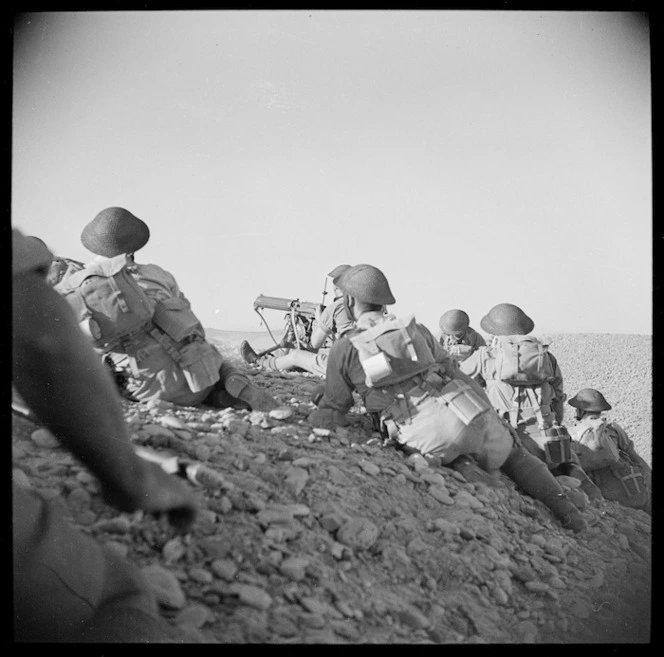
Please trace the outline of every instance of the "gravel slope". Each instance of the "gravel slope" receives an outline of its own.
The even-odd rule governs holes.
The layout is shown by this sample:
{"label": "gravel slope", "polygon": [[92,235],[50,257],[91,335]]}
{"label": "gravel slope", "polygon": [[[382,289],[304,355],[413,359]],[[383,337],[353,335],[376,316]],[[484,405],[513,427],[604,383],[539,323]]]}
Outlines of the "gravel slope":
{"label": "gravel slope", "polygon": [[[196,487],[202,509],[191,533],[180,537],[148,515],[117,513],[101,501],[97,481],[37,425],[15,416],[13,426],[14,481],[37,490],[61,506],[76,525],[144,569],[155,587],[164,617],[190,642],[205,643],[644,643],[650,639],[651,518],[607,501],[589,502],[584,512],[591,526],[581,536],[562,529],[544,506],[519,492],[504,476],[496,488],[468,481],[448,468],[430,465],[374,441],[365,417],[355,412],[350,427],[329,432],[308,427],[309,393],[320,380],[310,375],[266,373],[249,369],[253,381],[269,389],[283,406],[271,414],[122,402],[135,444],[207,465],[218,474],[214,485]],[[557,336],[552,346],[573,393],[575,386],[594,385],[605,391],[624,427],[641,430],[638,444],[650,446],[646,394],[616,395],[624,372],[631,373],[634,389],[645,362],[627,365],[638,352],[643,361],[649,349],[637,335],[608,346],[615,336]],[[237,358],[237,342],[227,341],[221,348],[229,358]],[[642,374],[637,385],[648,387]]]}

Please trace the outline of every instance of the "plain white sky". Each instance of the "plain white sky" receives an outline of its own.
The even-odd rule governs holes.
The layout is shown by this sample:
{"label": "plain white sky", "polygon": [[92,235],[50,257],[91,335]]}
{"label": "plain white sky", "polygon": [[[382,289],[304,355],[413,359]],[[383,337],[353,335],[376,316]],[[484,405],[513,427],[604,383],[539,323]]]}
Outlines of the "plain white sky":
{"label": "plain white sky", "polygon": [[[205,327],[234,331],[263,330],[252,304],[258,294],[320,302],[327,272],[340,263],[371,263],[385,271],[398,303],[391,309],[398,314],[413,313],[435,333],[440,315],[449,308],[465,308],[475,329],[491,306],[504,301],[520,305],[535,321],[535,332],[652,333],[652,201],[650,49],[648,24],[641,14],[612,12],[407,11],[242,11],[71,12],[23,14],[15,25],[13,110],[12,223],[26,234],[39,235],[56,254],[86,261],[94,257],[79,244],[81,228],[106,206],[124,206],[149,224],[152,238],[136,260],[157,263],[173,273]],[[268,311],[265,315],[273,330],[282,326],[282,313]]]}

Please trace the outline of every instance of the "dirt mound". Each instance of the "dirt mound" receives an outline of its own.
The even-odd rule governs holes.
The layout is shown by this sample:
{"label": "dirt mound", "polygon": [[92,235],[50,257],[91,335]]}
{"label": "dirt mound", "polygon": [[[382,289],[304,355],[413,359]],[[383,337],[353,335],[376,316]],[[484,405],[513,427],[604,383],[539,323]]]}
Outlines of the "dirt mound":
{"label": "dirt mound", "polygon": [[[190,535],[176,536],[160,522],[141,513],[120,515],[100,501],[97,480],[28,420],[13,418],[14,481],[37,489],[66,508],[77,525],[138,565],[156,582],[163,614],[193,642],[257,643],[503,643],[648,642],[650,625],[651,517],[606,501],[588,503],[585,515],[591,527],[579,537],[561,528],[542,504],[522,494],[504,477],[496,488],[466,481],[459,473],[382,446],[357,406],[350,427],[331,431],[312,429],[305,420],[312,407],[307,396],[320,380],[310,375],[250,371],[253,382],[268,388],[283,406],[270,414],[123,402],[134,443],[206,465],[221,475],[211,487],[197,487],[202,510]],[[553,350],[571,379],[571,351],[561,339]],[[227,357],[237,358],[237,346],[225,345]],[[636,417],[644,417],[643,401]]]}

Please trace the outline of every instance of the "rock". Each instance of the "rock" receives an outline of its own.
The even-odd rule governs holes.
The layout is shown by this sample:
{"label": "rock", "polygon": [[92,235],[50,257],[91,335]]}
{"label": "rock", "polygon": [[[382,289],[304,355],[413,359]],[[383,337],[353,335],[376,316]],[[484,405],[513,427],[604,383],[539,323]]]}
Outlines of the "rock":
{"label": "rock", "polygon": [[186,552],[186,548],[179,537],[176,537],[167,542],[162,549],[162,553],[165,563],[169,564],[177,561],[184,556]]}
{"label": "rock", "polygon": [[189,578],[194,581],[203,584],[210,584],[213,580],[213,576],[209,571],[204,568],[198,567],[194,567],[189,572]]}
{"label": "rock", "polygon": [[142,572],[148,580],[151,588],[154,592],[159,604],[167,608],[174,609],[181,609],[184,607],[186,600],[184,593],[178,580],[172,572],[163,568],[157,564],[153,564],[142,569]]}
{"label": "rock", "polygon": [[257,609],[264,610],[268,609],[272,603],[272,597],[263,589],[255,586],[244,584],[231,584],[231,590],[237,594],[241,603]]}
{"label": "rock", "polygon": [[373,476],[378,476],[380,473],[380,467],[373,463],[365,460],[361,460],[358,464],[363,471]]}
{"label": "rock", "polygon": [[124,516],[117,516],[117,517],[100,521],[95,525],[95,529],[102,532],[121,534],[125,534],[128,533],[131,527],[131,522]]}
{"label": "rock", "polygon": [[291,408],[287,407],[281,407],[276,409],[271,410],[268,414],[271,418],[279,420],[285,420],[289,419],[293,417],[293,412]]}
{"label": "rock", "polygon": [[430,495],[443,504],[451,506],[455,504],[456,498],[452,498],[446,488],[438,485],[434,485],[429,488]]}
{"label": "rock", "polygon": [[457,535],[460,533],[459,527],[453,523],[448,521],[443,518],[437,518],[432,522],[435,528],[446,534]]}
{"label": "rock", "polygon": [[175,617],[175,624],[182,626],[188,626],[196,628],[200,628],[204,626],[212,616],[211,612],[206,606],[199,604],[192,604],[181,610]]}
{"label": "rock", "polygon": [[59,448],[60,444],[57,438],[46,428],[41,428],[34,431],[31,435],[31,440],[39,447],[46,449]]}
{"label": "rock", "polygon": [[310,560],[305,558],[288,558],[281,562],[279,569],[282,574],[295,581],[300,581],[304,579],[306,574],[306,569],[310,562]]}
{"label": "rock", "polygon": [[479,509],[484,507],[484,504],[480,501],[473,495],[464,490],[460,490],[454,498],[454,502],[455,506],[464,507],[468,507],[472,509]]}
{"label": "rock", "polygon": [[368,550],[376,541],[379,534],[378,528],[369,520],[365,518],[354,518],[344,524],[338,531],[336,537],[337,541],[350,547],[356,549],[361,549]]}
{"label": "rock", "polygon": [[232,581],[238,571],[238,567],[235,562],[229,559],[217,559],[212,562],[211,567],[212,572],[220,578],[228,581]]}
{"label": "rock", "polygon": [[293,467],[289,467],[286,473],[285,486],[296,497],[301,493],[309,477],[307,471],[301,468]]}
{"label": "rock", "polygon": [[13,484],[23,488],[28,489],[32,487],[29,479],[25,472],[19,468],[13,468],[12,473],[12,478]]}

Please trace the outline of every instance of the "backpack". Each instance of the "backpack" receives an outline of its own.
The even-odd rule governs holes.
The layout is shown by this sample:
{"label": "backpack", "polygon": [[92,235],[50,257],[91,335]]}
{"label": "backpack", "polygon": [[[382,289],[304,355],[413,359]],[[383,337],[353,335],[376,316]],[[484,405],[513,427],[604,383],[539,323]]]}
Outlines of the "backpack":
{"label": "backpack", "polygon": [[392,317],[370,328],[350,336],[350,341],[358,352],[361,364],[366,376],[365,382],[368,387],[383,387],[403,382],[426,371],[436,364],[434,356],[417,327],[413,314],[401,318]]}
{"label": "backpack", "polygon": [[546,345],[533,336],[512,335],[514,336],[496,336],[495,340],[496,354],[495,362],[496,378],[514,386],[539,386],[546,382],[553,380],[555,376],[554,366]]}
{"label": "backpack", "polygon": [[147,326],[151,321],[156,305],[145,293],[127,269],[128,260],[126,254],[101,261],[95,261],[81,270],[71,274],[59,284],[54,287],[67,301],[74,311],[81,328],[92,340],[94,346],[105,351],[124,351],[121,345],[130,335]]}
{"label": "backpack", "polygon": [[436,361],[423,336],[418,329],[413,314],[402,318],[392,318],[363,331],[350,336],[350,342],[357,349],[368,387],[382,389],[412,380],[412,385],[405,393],[398,388],[391,403],[381,411],[381,424],[386,436],[423,454],[436,453],[444,459],[454,460],[474,434],[470,428],[480,416],[490,415],[490,406],[464,381],[450,377]]}
{"label": "backpack", "polygon": [[623,430],[618,426],[602,418],[593,423],[577,437],[578,442],[591,448],[602,445],[604,441],[611,441],[616,447],[619,458],[617,462],[610,464],[606,468],[620,484],[624,493],[629,498],[646,495],[648,487],[633,447]]}

